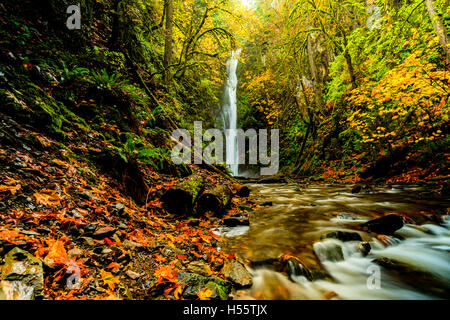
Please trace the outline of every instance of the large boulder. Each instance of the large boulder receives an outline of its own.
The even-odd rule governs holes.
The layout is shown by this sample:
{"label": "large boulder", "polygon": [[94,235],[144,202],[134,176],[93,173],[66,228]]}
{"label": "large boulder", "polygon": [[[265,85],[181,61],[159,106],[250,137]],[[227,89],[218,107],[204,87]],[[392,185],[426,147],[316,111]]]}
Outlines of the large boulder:
{"label": "large boulder", "polygon": [[316,255],[319,259],[322,262],[326,261],[330,261],[335,262],[344,260],[344,254],[342,249],[341,242],[333,239],[324,239],[326,240],[314,243],[313,248]]}
{"label": "large boulder", "polygon": [[392,235],[396,231],[400,229],[404,226],[404,222],[403,217],[395,214],[391,214],[367,222],[361,225],[363,228],[367,228],[369,231],[381,234],[388,235]]}
{"label": "large boulder", "polygon": [[35,257],[29,253],[17,247],[9,251],[5,258],[5,263],[2,268],[0,287],[0,300],[27,300],[42,299],[43,297],[44,279],[43,269],[41,260]]}
{"label": "large boulder", "polygon": [[383,272],[388,274],[392,277],[401,281],[425,293],[430,293],[436,297],[447,299],[450,295],[450,284],[446,280],[439,276],[427,271],[418,269],[418,267],[411,265],[392,259],[383,257],[372,260],[372,262],[384,268]]}

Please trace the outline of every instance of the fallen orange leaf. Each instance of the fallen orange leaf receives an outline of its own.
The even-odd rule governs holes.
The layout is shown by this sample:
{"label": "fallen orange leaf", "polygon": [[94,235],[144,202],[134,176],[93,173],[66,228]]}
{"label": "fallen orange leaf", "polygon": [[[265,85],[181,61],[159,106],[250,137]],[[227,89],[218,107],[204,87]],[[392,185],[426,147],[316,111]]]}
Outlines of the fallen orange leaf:
{"label": "fallen orange leaf", "polygon": [[197,291],[197,296],[198,296],[200,300],[210,300],[211,295],[212,297],[213,291],[211,289],[207,288],[206,288],[202,290],[200,288],[198,292]]}
{"label": "fallen orange leaf", "polygon": [[118,277],[114,277],[111,273],[104,270],[101,270],[101,278],[104,283],[105,284],[109,286],[107,287],[111,290],[114,290],[116,284],[119,284],[120,282]]}
{"label": "fallen orange leaf", "polygon": [[50,247],[49,252],[45,258],[46,263],[50,265],[51,267],[64,266],[69,265],[71,261],[69,258],[63,242],[59,240],[57,240],[53,242],[53,243]]}

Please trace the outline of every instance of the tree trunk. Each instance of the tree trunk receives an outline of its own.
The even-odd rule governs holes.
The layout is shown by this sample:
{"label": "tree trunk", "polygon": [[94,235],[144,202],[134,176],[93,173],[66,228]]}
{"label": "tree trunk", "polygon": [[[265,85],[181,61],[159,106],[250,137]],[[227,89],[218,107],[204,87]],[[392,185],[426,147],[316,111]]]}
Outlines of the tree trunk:
{"label": "tree trunk", "polygon": [[169,84],[171,76],[170,75],[170,69],[169,67],[171,64],[173,52],[172,42],[173,34],[173,0],[165,0],[166,21],[165,30],[165,40],[164,63],[164,79],[167,85]]}
{"label": "tree trunk", "polygon": [[312,46],[311,39],[311,35],[309,35],[308,38],[308,52],[309,64],[310,66],[312,79],[314,87],[314,93],[316,106],[319,110],[323,106],[322,95],[320,88],[317,70],[314,59],[314,52]]}
{"label": "tree trunk", "polygon": [[204,189],[204,181],[202,177],[197,175],[193,175],[182,182],[176,185],[165,192],[161,198],[165,209],[170,213],[180,216],[190,214],[193,212],[194,205]]}
{"label": "tree trunk", "polygon": [[119,14],[119,6],[120,0],[115,0],[113,3],[114,12],[112,15],[112,30],[110,39],[108,41],[108,46],[111,50],[115,50],[119,48],[119,33],[120,29]]}
{"label": "tree trunk", "polygon": [[202,194],[198,200],[197,205],[197,213],[202,215],[208,212],[210,212],[216,215],[222,215],[227,207],[230,205],[233,194],[231,189],[226,185],[219,185],[211,190],[209,190]]}
{"label": "tree trunk", "polygon": [[443,49],[445,54],[448,61],[450,61],[450,45],[447,31],[439,16],[436,13],[434,5],[433,0],[426,0],[426,5],[428,13],[428,14],[433,25],[435,31],[439,39],[439,43],[440,43]]}
{"label": "tree trunk", "polygon": [[342,32],[345,48],[343,53],[346,60],[347,65],[351,80],[352,88],[353,89],[355,89],[357,86],[356,82],[356,78],[351,57],[348,51],[348,42],[344,32]]}

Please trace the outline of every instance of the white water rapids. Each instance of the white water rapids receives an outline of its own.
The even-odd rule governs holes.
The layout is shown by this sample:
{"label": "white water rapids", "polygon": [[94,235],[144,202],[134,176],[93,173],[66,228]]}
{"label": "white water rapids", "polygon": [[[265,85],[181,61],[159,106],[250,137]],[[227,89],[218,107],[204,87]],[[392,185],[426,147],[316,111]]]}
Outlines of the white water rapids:
{"label": "white water rapids", "polygon": [[[368,256],[364,258],[357,248],[357,242],[343,242],[336,240],[328,240],[315,243],[314,248],[321,262],[334,281],[319,280],[310,282],[303,277],[295,278],[296,283],[291,288],[291,298],[316,299],[324,299],[324,293],[334,292],[337,299],[349,299],[353,300],[366,299],[415,299],[435,299],[440,298],[431,293],[423,293],[414,288],[414,283],[406,283],[400,278],[393,276],[386,270],[372,262],[375,258],[389,258],[406,264],[423,271],[444,284],[450,284],[450,263],[449,259],[450,241],[450,231],[447,227],[431,225],[422,225],[423,231],[418,231],[410,234],[410,237],[386,247],[379,241],[374,238],[371,242],[372,250]],[[321,255],[329,244],[335,244],[343,248],[344,260],[336,262],[327,260],[326,254]],[[379,286],[374,285],[371,280],[374,270],[380,270]],[[406,233],[411,229],[415,230],[414,226],[407,225],[399,233]],[[256,271],[257,278],[261,271]],[[429,283],[430,289],[435,284]]]}
{"label": "white water rapids", "polygon": [[[356,226],[364,222],[387,213],[397,212],[406,216],[427,211],[445,211],[449,204],[447,199],[424,198],[419,189],[406,187],[382,188],[366,194],[351,194],[345,186],[330,187],[322,186],[312,186],[299,190],[287,185],[255,185],[250,186],[261,199],[273,201],[273,206],[261,209],[250,217],[250,228],[233,234],[232,230],[223,230],[222,234],[229,238],[229,249],[252,261],[262,261],[288,253],[293,254],[308,266],[321,271],[328,276],[316,277],[311,282],[303,276],[292,276],[290,280],[285,273],[276,271],[273,267],[256,267],[250,270],[254,276],[252,288],[239,292],[236,298],[257,299],[349,299],[355,300],[389,299],[448,299],[450,291],[450,224],[447,215],[443,214],[440,221],[432,222],[425,222],[421,225],[406,224],[391,237],[376,237],[372,234],[359,230]],[[365,257],[360,248],[360,241],[342,241],[334,239],[319,240],[322,235],[336,230],[358,232],[364,241],[370,243],[371,250]],[[385,265],[375,262],[376,259],[395,263]],[[374,282],[374,274],[379,278]]]}

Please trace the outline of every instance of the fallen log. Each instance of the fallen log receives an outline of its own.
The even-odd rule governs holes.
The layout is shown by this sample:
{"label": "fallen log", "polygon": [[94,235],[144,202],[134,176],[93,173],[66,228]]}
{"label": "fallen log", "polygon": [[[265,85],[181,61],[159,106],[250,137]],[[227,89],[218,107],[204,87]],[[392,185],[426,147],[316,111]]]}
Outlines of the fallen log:
{"label": "fallen log", "polygon": [[195,203],[203,191],[204,189],[204,181],[202,177],[198,175],[193,175],[172,187],[165,192],[161,198],[165,209],[168,212],[179,216],[184,215],[188,215],[193,213]]}
{"label": "fallen log", "polygon": [[212,189],[207,191],[200,196],[197,202],[197,212],[200,216],[207,212],[211,212],[215,215],[222,215],[229,206],[231,202],[233,195],[233,191],[226,185],[218,185]]}

